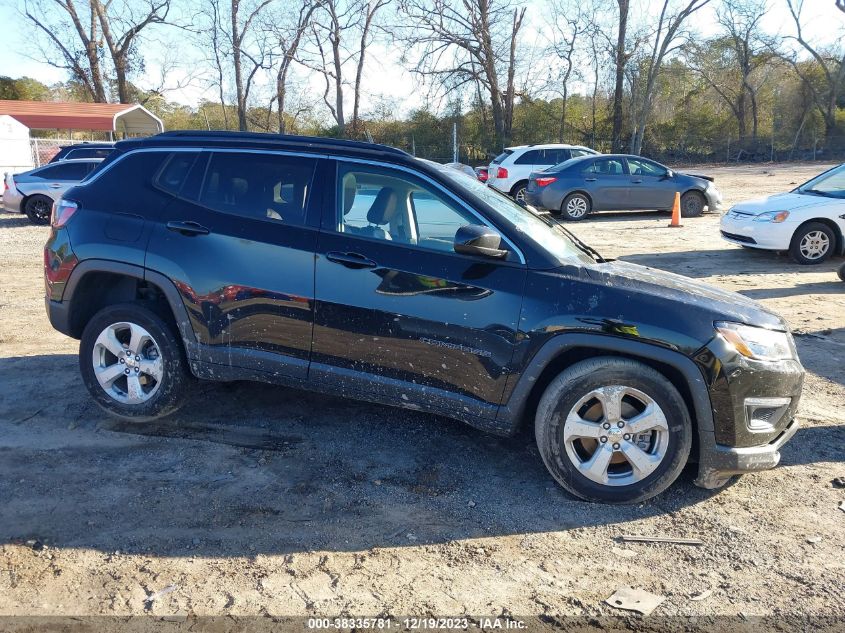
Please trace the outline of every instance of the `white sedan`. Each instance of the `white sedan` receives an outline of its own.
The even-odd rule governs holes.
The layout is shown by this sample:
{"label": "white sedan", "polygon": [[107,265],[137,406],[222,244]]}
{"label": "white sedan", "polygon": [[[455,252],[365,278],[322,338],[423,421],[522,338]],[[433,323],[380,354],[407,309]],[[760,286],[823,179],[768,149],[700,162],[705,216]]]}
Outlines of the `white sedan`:
{"label": "white sedan", "polygon": [[722,238],[728,241],[746,247],[778,251],[788,251],[793,259],[800,264],[820,264],[831,256],[845,252],[845,163],[819,175],[790,192],[742,202],[734,206],[722,217],[720,227]]}

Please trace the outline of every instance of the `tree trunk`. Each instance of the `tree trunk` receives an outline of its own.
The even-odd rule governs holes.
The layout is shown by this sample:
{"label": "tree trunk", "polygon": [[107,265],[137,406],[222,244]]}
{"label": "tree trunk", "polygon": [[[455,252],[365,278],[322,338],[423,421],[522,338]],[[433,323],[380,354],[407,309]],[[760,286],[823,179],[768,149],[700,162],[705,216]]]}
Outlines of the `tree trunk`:
{"label": "tree trunk", "polygon": [[629,7],[629,0],[617,0],[619,11],[619,20],[616,53],[615,83],[612,122],[612,153],[622,152],[623,97],[624,81],[624,73],[627,59],[625,52],[626,36]]}
{"label": "tree trunk", "polygon": [[233,49],[232,49],[236,91],[236,99],[238,122],[238,129],[241,131],[247,131],[248,127],[246,114],[246,106],[244,94],[244,90],[241,47],[242,43],[242,35],[239,31],[238,21],[239,5],[239,0],[231,0],[231,11],[232,35]]}

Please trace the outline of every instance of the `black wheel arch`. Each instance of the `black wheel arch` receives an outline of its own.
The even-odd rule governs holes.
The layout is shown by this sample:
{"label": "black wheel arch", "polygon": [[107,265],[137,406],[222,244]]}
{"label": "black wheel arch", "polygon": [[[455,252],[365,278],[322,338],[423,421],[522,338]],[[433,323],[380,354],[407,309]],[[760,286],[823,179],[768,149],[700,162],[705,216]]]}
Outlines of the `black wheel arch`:
{"label": "black wheel arch", "polygon": [[693,360],[679,352],[647,343],[599,334],[565,333],[551,338],[538,350],[520,375],[507,401],[500,407],[496,422],[500,427],[510,428],[512,433],[516,433],[522,425],[532,418],[541,397],[547,386],[562,370],[584,359],[607,356],[616,356],[638,361],[650,366],[665,376],[680,392],[687,406],[696,432],[693,447],[693,456],[699,454],[699,446],[708,446],[714,443],[714,422],[711,401],[702,373]]}
{"label": "black wheel arch", "polygon": [[527,187],[528,183],[527,179],[517,181],[511,188],[510,191],[510,196],[514,196],[516,191],[521,187]]}
{"label": "black wheel arch", "polygon": [[187,351],[196,339],[187,311],[173,282],[164,275],[135,265],[107,260],[90,259],[80,262],[74,269],[64,289],[61,302],[64,323],[52,323],[56,328],[74,338],[80,338],[87,323],[96,312],[109,305],[138,301],[157,306],[157,312],[174,326],[180,335]]}

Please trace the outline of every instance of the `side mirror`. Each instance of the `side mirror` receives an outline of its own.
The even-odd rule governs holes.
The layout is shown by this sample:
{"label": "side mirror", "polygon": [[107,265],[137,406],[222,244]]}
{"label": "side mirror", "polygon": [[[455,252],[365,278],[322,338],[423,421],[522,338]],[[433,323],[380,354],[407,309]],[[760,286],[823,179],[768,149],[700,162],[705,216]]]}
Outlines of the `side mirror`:
{"label": "side mirror", "polygon": [[496,258],[502,258],[506,256],[508,251],[500,248],[501,242],[501,235],[492,229],[479,225],[467,225],[459,228],[454,239],[454,249],[456,253],[482,256]]}
{"label": "side mirror", "polygon": [[665,178],[669,179],[674,178],[675,174],[672,170],[667,170],[665,177]]}

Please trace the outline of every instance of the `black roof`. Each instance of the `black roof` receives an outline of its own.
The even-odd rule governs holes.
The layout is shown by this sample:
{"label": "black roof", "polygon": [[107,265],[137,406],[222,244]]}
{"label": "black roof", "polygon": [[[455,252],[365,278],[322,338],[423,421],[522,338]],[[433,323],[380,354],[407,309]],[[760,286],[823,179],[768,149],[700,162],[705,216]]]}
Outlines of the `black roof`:
{"label": "black roof", "polygon": [[120,151],[147,146],[171,146],[178,145],[223,147],[227,146],[293,149],[312,152],[333,151],[359,155],[363,154],[406,158],[411,156],[400,149],[384,145],[351,140],[320,137],[248,132],[179,130],[161,133],[157,135],[140,139],[130,139],[118,142],[117,146]]}

